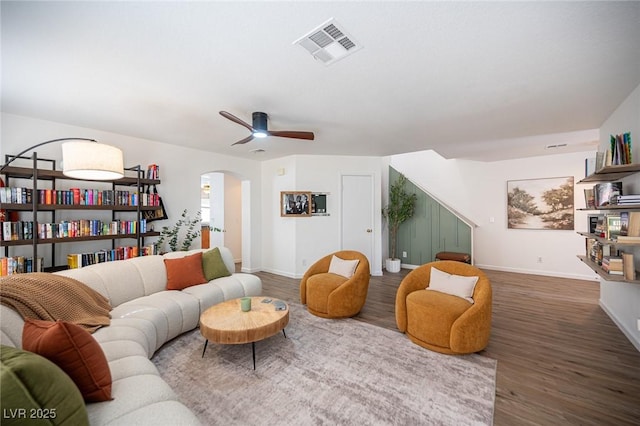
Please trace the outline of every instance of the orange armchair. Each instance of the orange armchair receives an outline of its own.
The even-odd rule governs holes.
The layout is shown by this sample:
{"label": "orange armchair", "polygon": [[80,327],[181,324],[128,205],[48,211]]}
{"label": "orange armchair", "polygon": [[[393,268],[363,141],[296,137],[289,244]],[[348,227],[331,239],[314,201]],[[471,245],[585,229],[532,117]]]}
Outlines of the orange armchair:
{"label": "orange armchair", "polygon": [[[431,350],[447,354],[463,354],[477,352],[485,348],[489,341],[491,326],[492,304],[492,291],[490,281],[482,271],[469,264],[453,261],[436,261],[421,266],[409,273],[402,281],[397,291],[395,312],[398,330],[407,334],[414,343]],[[477,276],[478,280],[473,291],[473,304],[461,297],[436,291],[425,290],[429,285],[431,277],[431,267],[452,275],[469,276]]]}
{"label": "orange armchair", "polygon": [[[327,318],[342,318],[351,317],[359,313],[366,301],[370,276],[370,269],[368,259],[361,253],[356,251],[344,250],[325,256],[312,265],[305,273],[300,284],[300,296],[302,304],[306,304],[309,312],[317,316]],[[359,260],[353,275],[349,278],[333,273],[328,273],[333,255],[344,260]]]}

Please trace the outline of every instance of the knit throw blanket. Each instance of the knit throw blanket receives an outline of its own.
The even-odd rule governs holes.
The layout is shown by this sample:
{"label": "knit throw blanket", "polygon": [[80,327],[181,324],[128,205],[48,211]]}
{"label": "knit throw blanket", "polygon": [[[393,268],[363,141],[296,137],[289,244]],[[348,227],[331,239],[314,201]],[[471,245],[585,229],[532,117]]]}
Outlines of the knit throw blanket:
{"label": "knit throw blanket", "polygon": [[78,280],[54,274],[37,272],[33,273],[16,274],[0,278],[0,303],[10,307],[17,311],[22,317],[50,321],[62,320],[79,325],[93,334],[99,327],[110,325],[110,315],[111,307],[109,301],[102,295]]}

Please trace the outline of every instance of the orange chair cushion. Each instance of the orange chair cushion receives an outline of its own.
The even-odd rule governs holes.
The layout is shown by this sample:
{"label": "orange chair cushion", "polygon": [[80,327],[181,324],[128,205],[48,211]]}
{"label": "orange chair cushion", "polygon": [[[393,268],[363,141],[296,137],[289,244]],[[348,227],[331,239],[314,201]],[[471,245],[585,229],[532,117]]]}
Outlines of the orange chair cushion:
{"label": "orange chair cushion", "polygon": [[308,278],[306,287],[307,295],[307,306],[316,311],[324,313],[328,313],[328,305],[329,295],[338,287],[348,280],[346,277],[332,273],[319,273]]}
{"label": "orange chair cushion", "polygon": [[446,347],[450,346],[451,329],[454,322],[468,309],[473,305],[471,303],[459,297],[442,293],[435,291],[419,290],[411,293],[406,297],[407,309],[407,333],[419,339],[437,346]]}

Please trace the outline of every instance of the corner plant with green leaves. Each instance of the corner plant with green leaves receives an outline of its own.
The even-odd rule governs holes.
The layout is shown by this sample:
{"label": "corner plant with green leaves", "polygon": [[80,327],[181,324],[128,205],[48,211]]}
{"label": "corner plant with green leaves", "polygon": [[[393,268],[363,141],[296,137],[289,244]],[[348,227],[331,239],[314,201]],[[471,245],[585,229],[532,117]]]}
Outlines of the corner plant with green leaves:
{"label": "corner plant with green leaves", "polygon": [[417,197],[416,193],[410,194],[405,189],[405,183],[409,180],[401,173],[397,180],[389,187],[389,204],[382,209],[382,215],[387,221],[389,229],[390,251],[390,257],[397,260],[396,252],[398,231],[401,224],[413,216]]}
{"label": "corner plant with green leaves", "polygon": [[[180,218],[172,227],[164,226],[160,232],[160,237],[157,243],[159,247],[162,247],[166,241],[171,251],[178,251],[179,241],[180,243],[180,251],[188,251],[193,243],[193,240],[200,236],[201,232],[201,213],[199,210],[193,219],[188,214],[186,208],[182,213]],[[185,233],[183,238],[181,234],[184,227]]]}

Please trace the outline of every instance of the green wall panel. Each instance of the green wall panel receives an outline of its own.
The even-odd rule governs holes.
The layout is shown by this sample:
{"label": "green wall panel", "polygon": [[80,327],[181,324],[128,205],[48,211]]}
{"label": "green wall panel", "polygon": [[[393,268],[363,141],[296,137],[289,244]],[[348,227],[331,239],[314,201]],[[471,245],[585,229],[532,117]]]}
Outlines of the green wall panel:
{"label": "green wall panel", "polygon": [[[401,225],[398,235],[398,255],[404,264],[420,265],[434,260],[437,253],[441,251],[451,251],[471,254],[471,227],[457,217],[445,207],[439,203],[411,182],[406,182],[406,191],[417,195],[416,207],[414,216]],[[400,174],[390,166],[389,173],[389,179],[390,183],[396,182]],[[406,252],[407,256],[403,258],[403,252]]]}

